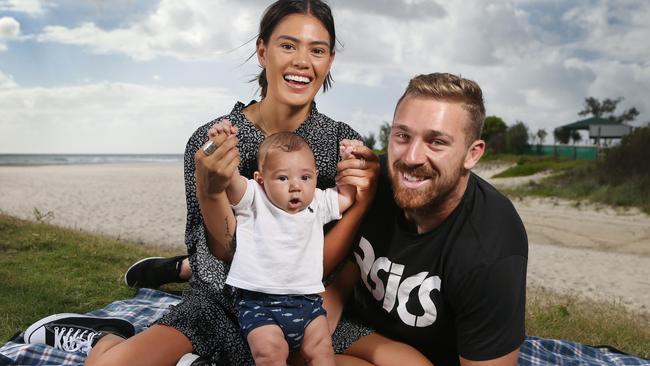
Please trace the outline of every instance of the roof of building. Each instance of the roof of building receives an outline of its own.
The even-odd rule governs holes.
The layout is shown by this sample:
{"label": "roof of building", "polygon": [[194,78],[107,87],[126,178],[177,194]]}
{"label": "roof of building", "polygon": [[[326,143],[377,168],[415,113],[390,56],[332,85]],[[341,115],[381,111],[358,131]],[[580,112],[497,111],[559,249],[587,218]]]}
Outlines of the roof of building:
{"label": "roof of building", "polygon": [[557,127],[570,130],[589,130],[589,126],[594,125],[617,125],[621,123],[605,118],[599,117],[592,117],[587,119],[581,120],[563,126]]}

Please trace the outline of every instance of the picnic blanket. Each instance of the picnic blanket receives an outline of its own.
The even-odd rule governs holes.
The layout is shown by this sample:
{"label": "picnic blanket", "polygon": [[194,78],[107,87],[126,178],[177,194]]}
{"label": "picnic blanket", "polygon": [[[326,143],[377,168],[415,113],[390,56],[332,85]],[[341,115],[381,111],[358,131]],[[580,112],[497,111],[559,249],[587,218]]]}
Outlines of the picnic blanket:
{"label": "picnic blanket", "polygon": [[[650,360],[622,353],[609,347],[593,347],[569,341],[550,339],[528,336],[520,349],[519,364],[524,366],[551,365],[645,365],[650,366]],[[125,318],[134,324],[137,333],[144,330],[148,325],[160,317],[167,311],[169,306],[179,302],[181,297],[151,289],[140,289],[133,298],[114,302],[103,308],[87,313],[90,315]],[[41,344],[23,344],[21,335],[0,347],[0,365],[83,365],[86,355],[66,352]]]}

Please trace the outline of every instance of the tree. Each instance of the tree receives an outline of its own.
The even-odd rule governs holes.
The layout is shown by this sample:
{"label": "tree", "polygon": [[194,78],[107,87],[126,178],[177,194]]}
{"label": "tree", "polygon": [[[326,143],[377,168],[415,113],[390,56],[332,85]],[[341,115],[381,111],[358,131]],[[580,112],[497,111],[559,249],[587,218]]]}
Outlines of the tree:
{"label": "tree", "polygon": [[538,129],[536,133],[537,138],[538,138],[540,146],[541,145],[543,145],[546,137],[548,133],[547,132],[545,129]]}
{"label": "tree", "polygon": [[491,151],[497,153],[502,153],[506,151],[505,144],[505,133],[507,129],[507,125],[500,117],[494,116],[488,116],[485,120],[481,138],[486,141],[487,147]]}
{"label": "tree", "polygon": [[366,135],[367,136],[362,136],[362,140],[363,140],[365,146],[369,147],[370,149],[374,149],[375,144],[376,146],[376,141],[375,134],[371,132]]}
{"label": "tree", "polygon": [[639,111],[634,107],[630,108],[619,115],[613,115],[619,103],[624,99],[621,97],[614,99],[605,98],[602,102],[596,98],[592,97],[585,98],[585,105],[583,110],[578,113],[579,116],[592,116],[602,118],[606,118],[617,123],[621,123],[633,121],[639,115]]}
{"label": "tree", "polygon": [[514,125],[510,126],[506,131],[505,137],[506,147],[506,151],[509,153],[518,154],[522,154],[526,152],[529,146],[528,141],[529,134],[528,133],[528,128],[523,121],[517,121]]}
{"label": "tree", "polygon": [[491,137],[497,134],[506,132],[507,127],[506,123],[500,117],[494,116],[488,116],[485,120],[483,129],[482,134],[482,140],[489,141]]}
{"label": "tree", "polygon": [[570,130],[563,128],[560,127],[553,130],[555,131],[553,132],[556,143],[558,142],[562,144],[568,144],[571,134]]}
{"label": "tree", "polygon": [[389,122],[385,122],[380,126],[379,135],[379,140],[380,146],[382,151],[387,151],[390,134],[391,128],[391,126]]}
{"label": "tree", "polygon": [[574,145],[578,142],[582,140],[582,137],[579,131],[577,130],[572,130],[570,134],[570,136],[571,140]]}

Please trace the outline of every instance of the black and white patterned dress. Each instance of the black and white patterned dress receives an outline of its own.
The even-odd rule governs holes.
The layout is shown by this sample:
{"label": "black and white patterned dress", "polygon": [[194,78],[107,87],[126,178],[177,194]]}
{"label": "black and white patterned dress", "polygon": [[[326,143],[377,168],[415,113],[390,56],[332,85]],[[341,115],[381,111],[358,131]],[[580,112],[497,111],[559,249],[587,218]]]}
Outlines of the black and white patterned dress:
{"label": "black and white patterned dress", "polygon": [[[225,284],[229,265],[217,259],[211,254],[207,245],[205,228],[196,195],[194,155],[208,141],[208,128],[227,117],[238,130],[240,161],[239,170],[244,177],[252,178],[257,166],[256,154],[264,136],[245,116],[242,111],[246,107],[243,103],[237,102],[230,114],[216,119],[198,128],[187,143],[184,160],[184,171],[187,206],[186,243],[193,275],[190,281],[190,286],[184,291],[182,302],[171,308],[169,313],[159,320],[159,324],[171,326],[182,332],[193,344],[194,352],[225,365],[254,365],[253,360],[246,342],[240,334],[235,310],[236,290]],[[335,121],[318,112],[314,102],[309,117],[294,131],[307,141],[315,155],[317,168],[319,172],[317,186],[322,189],[334,187],[337,164],[339,160],[339,141],[346,139],[360,139],[360,135],[345,123]],[[373,331],[357,322],[343,318],[332,338],[335,352],[340,353],[344,351],[356,340]]]}

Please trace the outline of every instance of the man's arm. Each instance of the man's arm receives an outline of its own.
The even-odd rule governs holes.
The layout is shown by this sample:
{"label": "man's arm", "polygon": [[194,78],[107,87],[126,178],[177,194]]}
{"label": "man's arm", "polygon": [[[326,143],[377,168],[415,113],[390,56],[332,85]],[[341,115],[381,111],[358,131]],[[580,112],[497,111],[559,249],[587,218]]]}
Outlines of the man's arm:
{"label": "man's arm", "polygon": [[[511,250],[511,255],[498,259],[490,265],[479,268],[468,273],[452,292],[452,301],[457,311],[455,324],[460,360],[463,365],[513,365],[517,363],[518,351],[525,338],[525,315],[526,265],[525,248]],[[512,237],[513,242],[517,239]]]}
{"label": "man's arm", "polygon": [[[347,159],[339,162],[338,167],[337,185],[351,185],[356,187],[355,198],[355,203],[344,213],[342,217],[325,236],[323,273],[327,275],[345,258],[360,226],[363,216],[372,202],[376,189],[377,178],[379,173],[379,162],[377,157],[368,147],[363,146],[354,148],[354,154],[357,159]],[[361,158],[365,159],[365,163],[361,163]]]}
{"label": "man's arm", "polygon": [[326,291],[322,293],[323,301],[323,306],[327,312],[327,320],[332,335],[341,318],[344,305],[348,297],[354,288],[360,277],[360,272],[357,264],[353,261],[346,261],[345,265],[337,275],[332,283],[327,286]]}

